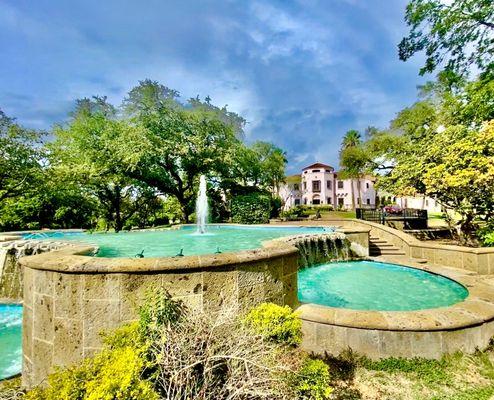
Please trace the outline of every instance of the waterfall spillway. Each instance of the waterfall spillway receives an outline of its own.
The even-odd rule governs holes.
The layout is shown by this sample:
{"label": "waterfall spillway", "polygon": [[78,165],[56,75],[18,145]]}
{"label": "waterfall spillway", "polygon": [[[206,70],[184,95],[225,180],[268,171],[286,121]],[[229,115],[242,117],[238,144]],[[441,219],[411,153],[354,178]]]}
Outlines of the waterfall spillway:
{"label": "waterfall spillway", "polygon": [[208,205],[207,192],[206,179],[204,175],[200,175],[200,180],[199,191],[196,203],[196,211],[197,229],[197,233],[204,234],[206,231],[206,227],[208,216]]}

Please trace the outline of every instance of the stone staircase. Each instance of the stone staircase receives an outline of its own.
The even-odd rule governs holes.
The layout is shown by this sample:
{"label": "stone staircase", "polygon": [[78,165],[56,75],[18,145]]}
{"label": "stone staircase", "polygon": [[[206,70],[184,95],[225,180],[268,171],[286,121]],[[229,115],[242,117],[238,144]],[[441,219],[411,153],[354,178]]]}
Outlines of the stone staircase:
{"label": "stone staircase", "polygon": [[389,256],[399,256],[406,255],[404,251],[390,243],[385,240],[371,234],[369,238],[369,254],[371,257],[384,256],[388,255]]}

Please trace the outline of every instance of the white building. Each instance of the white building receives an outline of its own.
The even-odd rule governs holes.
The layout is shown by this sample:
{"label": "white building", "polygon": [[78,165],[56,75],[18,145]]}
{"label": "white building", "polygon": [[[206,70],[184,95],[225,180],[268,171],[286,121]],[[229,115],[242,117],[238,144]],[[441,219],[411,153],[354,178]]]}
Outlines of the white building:
{"label": "white building", "polygon": [[374,178],[367,176],[360,179],[339,179],[338,174],[331,166],[320,163],[315,163],[303,169],[301,174],[286,177],[286,182],[281,188],[279,193],[284,203],[284,209],[286,210],[297,205],[330,205],[335,208],[348,209],[352,209],[353,205],[352,198],[353,193],[355,207],[358,207],[360,197],[362,200],[362,206],[372,208],[376,206],[376,192],[374,188]]}

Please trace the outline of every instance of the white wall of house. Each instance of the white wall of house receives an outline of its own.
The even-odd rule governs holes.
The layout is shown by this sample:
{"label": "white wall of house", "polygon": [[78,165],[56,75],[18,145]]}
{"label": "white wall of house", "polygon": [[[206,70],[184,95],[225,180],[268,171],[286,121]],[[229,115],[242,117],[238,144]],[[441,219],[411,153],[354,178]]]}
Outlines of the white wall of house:
{"label": "white wall of house", "polygon": [[414,196],[416,197],[408,196],[404,197],[396,197],[396,204],[402,208],[423,209],[427,210],[430,213],[441,213],[442,209],[441,205],[434,199],[426,196]]}
{"label": "white wall of house", "polygon": [[370,177],[365,177],[360,180],[360,194],[359,194],[357,181],[346,179],[342,180],[338,179],[338,175],[331,166],[320,163],[316,163],[303,169],[300,175],[300,179],[295,176],[289,177],[288,182],[280,188],[280,195],[284,203],[284,209],[286,210],[298,205],[331,205],[335,208],[352,209],[352,182],[353,184],[353,193],[355,200],[355,206],[359,205],[358,197],[362,197],[362,205],[365,207],[375,207],[376,192],[374,188],[374,180]]}

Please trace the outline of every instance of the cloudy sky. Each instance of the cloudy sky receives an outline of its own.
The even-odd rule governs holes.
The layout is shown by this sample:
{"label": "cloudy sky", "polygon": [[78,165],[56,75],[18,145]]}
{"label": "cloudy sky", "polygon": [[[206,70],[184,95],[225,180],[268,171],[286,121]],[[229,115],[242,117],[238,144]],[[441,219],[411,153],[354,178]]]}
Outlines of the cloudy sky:
{"label": "cloudy sky", "polygon": [[125,95],[140,79],[151,78],[179,91],[184,98],[209,95],[215,104],[227,106],[248,119],[246,140],[270,140],[286,150],[289,158],[289,172],[295,172],[301,167],[317,160],[338,166],[338,148],[345,131],[353,128],[362,130],[369,125],[384,127],[397,111],[415,100],[417,85],[425,80],[417,75],[421,61],[419,57],[405,63],[398,60],[396,45],[407,31],[403,19],[406,0],[302,0],[258,1],[84,0],[0,0],[0,108],[29,127],[48,129],[55,123],[65,119],[76,98],[105,94],[115,104],[120,104]]}

